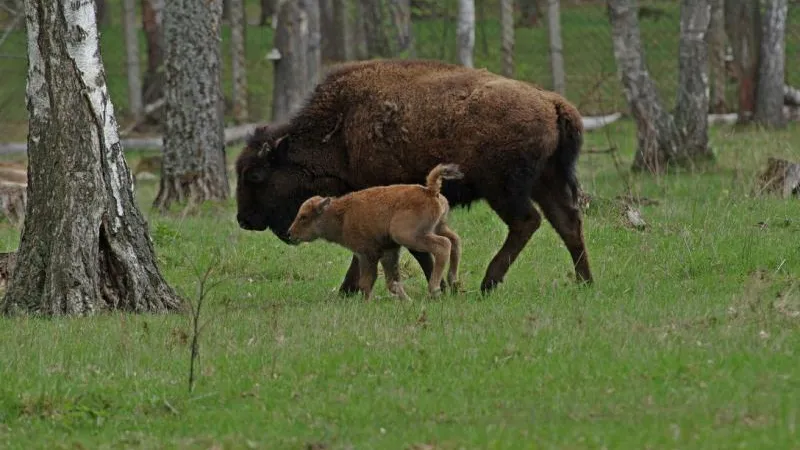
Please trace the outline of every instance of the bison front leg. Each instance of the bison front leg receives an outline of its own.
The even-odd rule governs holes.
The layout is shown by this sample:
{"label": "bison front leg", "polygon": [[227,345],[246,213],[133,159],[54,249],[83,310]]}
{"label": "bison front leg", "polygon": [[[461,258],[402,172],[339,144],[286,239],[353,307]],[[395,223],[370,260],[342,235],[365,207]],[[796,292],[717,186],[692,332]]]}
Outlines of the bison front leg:
{"label": "bison front leg", "polygon": [[351,264],[339,289],[340,295],[347,296],[353,295],[359,292],[359,283],[360,271],[358,257],[354,254],[352,258]]}

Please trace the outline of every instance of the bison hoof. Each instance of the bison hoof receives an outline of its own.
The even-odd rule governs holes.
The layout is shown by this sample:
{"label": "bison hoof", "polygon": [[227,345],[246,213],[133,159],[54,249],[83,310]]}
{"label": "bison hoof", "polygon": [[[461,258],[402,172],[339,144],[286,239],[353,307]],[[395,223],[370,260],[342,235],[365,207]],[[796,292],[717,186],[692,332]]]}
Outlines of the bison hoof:
{"label": "bison hoof", "polygon": [[484,295],[489,293],[497,287],[501,281],[501,280],[488,279],[484,279],[481,284],[481,291]]}
{"label": "bison hoof", "polygon": [[338,291],[340,296],[347,297],[349,297],[359,293],[360,291],[357,287],[346,285],[342,285],[339,289]]}

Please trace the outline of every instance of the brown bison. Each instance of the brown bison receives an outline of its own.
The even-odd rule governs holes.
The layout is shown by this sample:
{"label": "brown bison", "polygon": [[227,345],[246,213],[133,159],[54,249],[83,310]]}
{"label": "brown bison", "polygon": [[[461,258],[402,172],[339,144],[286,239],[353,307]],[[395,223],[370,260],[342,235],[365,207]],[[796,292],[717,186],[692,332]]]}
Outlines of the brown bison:
{"label": "brown bison", "polygon": [[442,179],[461,179],[463,175],[456,165],[441,164],[433,168],[427,177],[425,186],[414,184],[401,184],[373,187],[353,192],[340,197],[328,197],[314,196],[304,202],[288,231],[290,239],[302,242],[310,242],[320,238],[339,244],[351,250],[358,258],[360,270],[359,287],[368,302],[377,274],[377,266],[380,261],[384,269],[387,287],[391,293],[402,299],[408,299],[400,281],[399,264],[400,245],[413,250],[434,254],[434,264],[429,283],[429,293],[436,297],[441,291],[441,283],[445,266],[449,260],[450,264],[447,281],[451,287],[456,288],[461,250],[460,238],[446,223],[449,206],[447,199],[440,192]]}
{"label": "brown bison", "polygon": [[[490,263],[480,286],[484,293],[498,285],[542,221],[534,201],[563,240],[572,257],[578,280],[592,281],[577,201],[578,185],[574,170],[583,140],[583,120],[575,107],[558,94],[481,70],[434,61],[374,60],[343,64],[330,70],[298,112],[287,123],[257,129],[236,161],[238,221],[241,228],[249,230],[271,229],[283,242],[291,243],[287,232],[302,202],[315,195],[336,196],[373,186],[423,182],[431,167],[447,162],[458,164],[465,177],[444,183],[441,191],[453,207],[468,205],[483,198],[508,226],[508,237]],[[352,293],[358,292],[359,264],[355,254],[339,292]],[[430,252],[410,251],[430,281],[433,262]]]}

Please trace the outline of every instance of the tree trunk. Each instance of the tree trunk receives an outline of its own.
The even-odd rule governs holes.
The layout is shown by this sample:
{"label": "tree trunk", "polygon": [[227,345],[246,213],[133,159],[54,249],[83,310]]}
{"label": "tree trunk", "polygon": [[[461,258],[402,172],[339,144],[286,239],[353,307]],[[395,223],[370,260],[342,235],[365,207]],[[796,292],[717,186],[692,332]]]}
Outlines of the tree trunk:
{"label": "tree trunk", "polygon": [[308,34],[309,38],[307,51],[306,88],[304,95],[314,89],[318,81],[322,66],[321,63],[321,52],[322,48],[321,35],[321,20],[319,6],[319,0],[295,0],[300,2],[300,7],[306,11],[308,19]]}
{"label": "tree trunk", "polygon": [[129,107],[134,121],[141,121],[144,109],[142,94],[142,82],[139,55],[138,36],[136,28],[136,23],[137,19],[136,14],[135,0],[123,0],[123,25],[124,29],[127,69]]}
{"label": "tree trunk", "polygon": [[272,54],[275,67],[275,75],[272,120],[276,122],[285,120],[293,114],[301,105],[309,90],[313,88],[313,80],[317,80],[320,63],[320,53],[312,48],[314,28],[313,11],[316,7],[316,2],[309,0],[291,0],[283,3],[279,8],[277,26],[274,42],[275,48]]}
{"label": "tree trunk", "polygon": [[146,37],[148,58],[147,63],[147,70],[144,78],[143,93],[144,103],[150,104],[164,97],[164,87],[166,80],[164,69],[164,39],[162,19],[163,16],[164,0],[141,0],[142,12],[142,22]]}
{"label": "tree trunk", "polygon": [[363,22],[367,52],[368,58],[387,58],[392,56],[392,48],[388,31],[387,23],[388,23],[383,6],[382,1],[374,0],[359,0],[360,10]]}
{"label": "tree trunk", "polygon": [[708,65],[707,46],[705,39],[710,20],[710,6],[708,0],[683,0],[681,6],[679,53],[679,73],[677,102],[675,116],[675,123],[683,140],[680,156],[690,164],[694,161],[711,160],[713,155],[708,145]]}
{"label": "tree trunk", "polygon": [[786,160],[769,157],[767,168],[758,176],[756,194],[767,193],[778,193],[782,199],[788,198],[793,195],[800,197],[800,164],[791,162]]}
{"label": "tree trunk", "polygon": [[466,67],[474,67],[473,56],[474,52],[475,32],[475,9],[474,0],[459,0],[457,31],[457,37],[458,59],[460,64]]}
{"label": "tree trunk", "polygon": [[230,0],[231,45],[233,89],[232,101],[233,105],[233,114],[234,120],[238,123],[243,123],[247,121],[248,117],[247,87],[245,41],[246,21],[243,0]]}
{"label": "tree trunk", "polygon": [[[663,172],[670,164],[689,165],[698,157],[706,158],[709,152],[704,144],[706,140],[708,98],[706,91],[705,71],[706,59],[704,37],[709,22],[709,6],[707,0],[683,0],[681,11],[681,35],[679,47],[680,85],[684,88],[680,91],[677,103],[677,122],[662,106],[655,85],[647,72],[639,30],[636,1],[632,0],[609,0],[609,10],[615,59],[629,106],[636,121],[638,146],[632,169],[636,171],[646,170],[652,173]],[[689,124],[694,119],[697,124]]]}
{"label": "tree trunk", "polygon": [[520,24],[524,27],[534,27],[538,26],[541,12],[540,0],[517,0],[519,5],[520,13]]}
{"label": "tree trunk", "polygon": [[266,26],[271,23],[272,18],[275,13],[275,4],[276,0],[260,0],[261,9],[260,14],[260,18],[259,22],[260,26]]}
{"label": "tree trunk", "polygon": [[725,10],[724,8],[725,0],[710,0],[711,8],[711,16],[709,24],[709,32],[707,38],[709,55],[710,79],[711,83],[710,90],[711,97],[710,104],[710,111],[716,113],[724,113],[726,109],[726,98],[725,94],[726,88],[725,50],[726,46],[725,21]]}
{"label": "tree trunk", "polygon": [[220,38],[222,1],[169,0],[164,7],[164,33],[166,45],[166,67],[164,155],[160,188],[153,206],[164,212],[174,200],[180,202],[188,200],[190,206],[208,200],[225,200],[230,195],[226,169],[222,105],[220,87]]}
{"label": "tree trunk", "polygon": [[758,0],[726,0],[725,9],[726,32],[732,48],[735,61],[736,75],[738,79],[738,105],[739,121],[744,122],[750,120],[755,109],[755,105],[761,30],[759,6]]}
{"label": "tree trunk", "polygon": [[95,0],[96,6],[96,19],[98,24],[98,28],[102,26],[103,27],[107,27],[110,23],[110,16],[108,13],[107,0]]}
{"label": "tree trunk", "polygon": [[681,146],[679,133],[672,117],[663,107],[659,98],[654,84],[647,71],[644,61],[638,21],[636,4],[634,0],[609,0],[608,6],[612,32],[614,55],[627,100],[637,125],[637,151],[633,165],[634,170],[647,170],[654,173],[664,170],[668,162],[676,157]]}
{"label": "tree trunk", "polygon": [[414,58],[415,54],[414,38],[411,19],[411,4],[410,0],[388,0],[391,20],[395,30],[395,37],[396,45],[393,52],[393,56],[404,56]]}
{"label": "tree trunk", "polygon": [[563,54],[563,49],[560,25],[560,15],[559,0],[549,0],[548,5],[548,25],[550,46],[551,70],[553,85],[553,90],[561,95],[565,95],[565,76]]}
{"label": "tree trunk", "polygon": [[502,74],[507,77],[513,77],[514,69],[514,43],[515,45],[514,30],[513,0],[501,0],[501,9],[500,13],[502,32],[501,48],[502,52]]}
{"label": "tree trunk", "polygon": [[29,161],[29,203],[14,271],[1,307],[4,314],[86,315],[108,310],[143,312],[162,312],[179,308],[181,301],[164,280],[158,268],[146,221],[136,206],[130,173],[122,153],[100,53],[94,5],[90,2],[30,0],[26,4],[29,65],[27,91],[30,126],[28,142]]}
{"label": "tree trunk", "polygon": [[321,60],[323,64],[346,61],[345,51],[346,47],[344,41],[346,31],[338,21],[337,12],[341,11],[343,2],[340,0],[319,0],[320,20],[320,27],[322,39]]}
{"label": "tree trunk", "polygon": [[754,118],[756,122],[766,126],[781,128],[786,126],[786,118],[783,112],[784,96],[785,40],[785,33],[788,5],[786,0],[768,0],[764,19],[761,46],[757,92],[757,100]]}

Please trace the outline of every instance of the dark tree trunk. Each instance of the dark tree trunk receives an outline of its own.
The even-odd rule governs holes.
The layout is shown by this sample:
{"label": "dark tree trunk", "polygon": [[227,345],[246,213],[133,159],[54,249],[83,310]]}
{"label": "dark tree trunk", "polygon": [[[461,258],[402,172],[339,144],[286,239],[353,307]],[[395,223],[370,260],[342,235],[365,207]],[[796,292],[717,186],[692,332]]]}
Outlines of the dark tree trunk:
{"label": "dark tree trunk", "polygon": [[688,165],[693,162],[713,159],[713,154],[708,145],[708,58],[705,38],[710,22],[710,6],[708,0],[683,0],[681,6],[679,53],[679,73],[677,102],[675,114],[675,123],[683,140],[683,144],[679,154],[679,159],[685,158]]}
{"label": "dark tree trunk", "polygon": [[392,48],[388,31],[386,12],[384,10],[382,1],[372,0],[359,0],[360,4],[360,11],[363,21],[368,58],[387,58],[392,56]]}
{"label": "dark tree trunk", "polygon": [[141,0],[142,12],[142,21],[147,43],[147,70],[144,78],[143,87],[143,97],[145,104],[151,104],[163,98],[166,79],[164,71],[164,39],[162,19],[163,16],[164,0]]}
{"label": "dark tree trunk", "polygon": [[261,9],[260,14],[260,18],[259,22],[260,26],[266,26],[270,24],[273,16],[275,13],[275,0],[260,0]]}
{"label": "dark tree trunk", "polygon": [[339,0],[320,0],[319,6],[320,12],[320,26],[322,39],[322,44],[321,59],[324,64],[347,61],[348,59],[347,27],[348,27],[346,2]]}
{"label": "dark tree trunk", "polygon": [[29,65],[27,89],[30,124],[28,143],[29,161],[28,207],[14,272],[0,309],[7,314],[86,315],[108,310],[143,312],[162,312],[179,308],[181,301],[164,280],[158,268],[146,221],[136,206],[130,173],[123,156],[100,54],[94,5],[87,2],[31,0],[26,3]]}
{"label": "dark tree trunk", "polygon": [[207,200],[223,200],[228,198],[229,194],[224,145],[222,102],[220,87],[221,66],[220,61],[220,37],[222,5],[221,0],[214,0],[199,2],[192,0],[170,0],[165,3],[164,18],[164,31],[166,46],[166,69],[164,155],[160,187],[154,206],[164,211],[175,201],[188,201],[191,206]]}
{"label": "dark tree trunk", "polygon": [[726,109],[726,98],[725,94],[726,82],[725,53],[726,42],[725,25],[725,10],[724,8],[725,0],[710,0],[711,6],[711,16],[707,38],[709,57],[710,81],[710,111],[717,113],[724,113]]}
{"label": "dark tree trunk", "polygon": [[135,0],[123,0],[123,24],[126,55],[126,72],[128,83],[128,95],[130,112],[133,118],[137,122],[141,120],[144,113],[144,109],[142,93],[142,83],[140,63],[140,58],[138,34],[136,27],[137,18],[136,13]]}
{"label": "dark tree trunk", "polygon": [[244,8],[244,0],[230,0],[231,44],[233,90],[232,100],[233,106],[233,117],[237,123],[247,122],[248,114],[247,89],[245,40],[246,24],[246,18]]}
{"label": "dark tree trunk", "polygon": [[[647,72],[639,30],[636,1],[631,0],[610,0],[608,8],[612,29],[612,37],[615,57],[627,100],[636,121],[638,147],[633,166],[634,171],[644,170],[654,173],[662,172],[671,164],[688,165],[697,157],[706,157],[708,151],[703,145],[707,121],[707,94],[704,80],[706,67],[704,36],[709,22],[709,8],[706,0],[684,0],[682,4],[680,54],[680,79],[685,83],[678,98],[677,122],[664,108],[658,96],[655,85]],[[687,123],[693,118],[701,122],[697,124]]]}
{"label": "dark tree trunk", "polygon": [[98,27],[107,27],[111,23],[106,0],[95,0],[96,6],[96,15]]}
{"label": "dark tree trunk", "polygon": [[[316,2],[312,0],[291,0],[284,3],[279,7],[273,54],[275,79],[274,86],[272,121],[283,121],[299,108],[317,78],[320,65],[320,51],[314,49],[314,33],[319,33],[318,26],[320,22],[313,19],[320,16]],[[313,30],[315,24],[318,30]]]}
{"label": "dark tree trunk", "polygon": [[783,112],[784,96],[785,40],[785,33],[788,5],[786,0],[768,0],[764,19],[761,46],[757,92],[757,100],[754,120],[760,124],[778,128],[785,127],[787,121]]}
{"label": "dark tree trunk", "polygon": [[517,0],[520,12],[519,24],[524,27],[535,27],[539,25],[540,20],[542,13],[542,5],[540,4],[541,0]]}
{"label": "dark tree trunk", "polygon": [[744,122],[750,120],[755,109],[755,105],[758,69],[759,51],[761,36],[759,4],[758,0],[726,0],[725,9],[726,33],[729,39],[733,53],[738,84],[738,105],[739,121]]}

